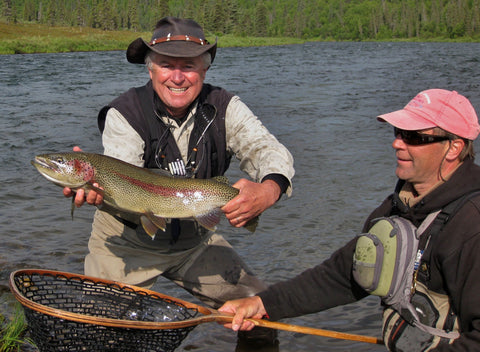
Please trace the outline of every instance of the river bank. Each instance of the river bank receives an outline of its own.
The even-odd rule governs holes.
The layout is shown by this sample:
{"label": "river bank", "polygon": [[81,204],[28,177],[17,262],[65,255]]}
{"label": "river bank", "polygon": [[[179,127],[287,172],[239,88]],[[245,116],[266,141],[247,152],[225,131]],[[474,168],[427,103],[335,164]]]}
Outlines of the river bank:
{"label": "river bank", "polygon": [[[151,32],[119,31],[108,31],[86,27],[56,27],[39,24],[27,23],[0,23],[0,55],[18,54],[50,53],[125,50],[134,39],[141,37],[147,39],[151,36]],[[219,47],[245,47],[299,44],[311,41],[332,41],[334,40],[314,38],[304,39],[285,37],[239,37],[228,35],[224,35],[217,38]],[[454,39],[445,38],[415,39],[407,39],[397,38],[383,41],[396,42],[400,41],[419,42],[480,42],[480,38],[463,37]],[[216,35],[207,33],[207,39],[215,42]]]}
{"label": "river bank", "polygon": [[[115,31],[106,31],[98,29],[83,27],[55,27],[37,24],[12,24],[0,23],[0,54],[21,54],[96,51],[125,50],[130,43],[135,39],[139,37],[150,39],[151,32]],[[236,37],[227,35],[218,38],[218,47],[236,47],[298,44],[306,41],[294,38],[280,38]],[[207,39],[211,41],[215,41],[215,35],[207,35]]]}

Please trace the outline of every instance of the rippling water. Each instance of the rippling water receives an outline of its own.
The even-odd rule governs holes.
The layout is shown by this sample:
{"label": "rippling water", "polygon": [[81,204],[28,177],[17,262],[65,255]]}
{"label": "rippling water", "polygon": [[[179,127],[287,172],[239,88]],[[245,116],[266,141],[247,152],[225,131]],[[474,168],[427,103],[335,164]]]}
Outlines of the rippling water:
{"label": "rippling water", "polygon": [[[220,227],[226,236],[260,277],[271,283],[290,277],[320,262],[359,231],[366,216],[392,190],[395,181],[391,129],[375,121],[376,115],[402,108],[418,91],[431,88],[455,89],[469,98],[480,113],[480,43],[308,43],[303,45],[243,48],[221,48],[207,76],[207,82],[224,87],[240,96],[262,120],[267,127],[290,149],[295,159],[294,194],[263,214],[257,232],[253,235],[231,228],[223,221]],[[70,216],[70,202],[61,195],[61,190],[42,178],[29,163],[37,153],[71,150],[74,145],[80,145],[85,151],[102,153],[100,137],[96,127],[96,114],[102,106],[130,87],[144,84],[148,78],[145,68],[127,63],[123,52],[81,53],[0,56],[0,108],[2,113],[0,135],[0,232],[3,244],[0,249],[0,289],[5,293],[10,271],[31,267],[82,273],[93,209],[86,206],[77,210],[73,222]],[[376,299],[370,297],[362,302],[305,317],[287,320],[291,323],[372,336],[380,336],[380,311]],[[280,351],[383,351],[382,347],[280,331]],[[236,335],[215,324],[198,325],[178,350],[184,351],[234,351]],[[166,294],[194,301],[190,296],[170,283],[161,280],[154,288]],[[2,294],[0,308],[8,312],[13,304],[10,295]],[[241,176],[234,164],[228,175],[233,182]]]}

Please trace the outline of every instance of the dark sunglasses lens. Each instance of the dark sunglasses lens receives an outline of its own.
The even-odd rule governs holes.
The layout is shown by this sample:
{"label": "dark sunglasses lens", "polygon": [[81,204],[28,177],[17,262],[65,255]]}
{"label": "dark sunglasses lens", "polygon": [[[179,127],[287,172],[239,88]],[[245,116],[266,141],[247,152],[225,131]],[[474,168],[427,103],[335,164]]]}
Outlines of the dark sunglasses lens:
{"label": "dark sunglasses lens", "polygon": [[394,128],[394,133],[395,137],[400,136],[401,139],[407,144],[412,145],[416,145],[421,144],[421,136],[415,131],[401,130],[403,129]]}
{"label": "dark sunglasses lens", "polygon": [[400,137],[406,144],[411,145],[417,145],[428,144],[447,140],[449,138],[445,136],[439,136],[422,134],[417,131],[401,130],[403,129],[394,128],[394,133],[396,137],[400,135]]}

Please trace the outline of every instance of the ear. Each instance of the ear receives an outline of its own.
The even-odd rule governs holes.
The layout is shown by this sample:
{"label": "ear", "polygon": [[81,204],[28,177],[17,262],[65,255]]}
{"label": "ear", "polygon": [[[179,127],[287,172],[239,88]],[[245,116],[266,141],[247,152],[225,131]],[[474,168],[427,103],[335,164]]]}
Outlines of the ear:
{"label": "ear", "polygon": [[465,142],[464,140],[459,138],[460,139],[456,139],[449,141],[450,146],[447,153],[445,158],[449,161],[453,161],[457,159],[464,148],[465,146]]}

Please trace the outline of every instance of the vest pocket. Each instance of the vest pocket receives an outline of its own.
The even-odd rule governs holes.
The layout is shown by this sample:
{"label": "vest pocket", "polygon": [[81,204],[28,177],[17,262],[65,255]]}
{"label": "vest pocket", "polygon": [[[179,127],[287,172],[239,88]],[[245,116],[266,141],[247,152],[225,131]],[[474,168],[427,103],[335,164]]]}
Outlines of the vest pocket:
{"label": "vest pocket", "polygon": [[360,235],[357,240],[353,263],[353,275],[358,284],[368,292],[374,292],[378,287],[381,273],[384,254],[384,247],[381,241],[374,235],[369,233],[365,233]]}

